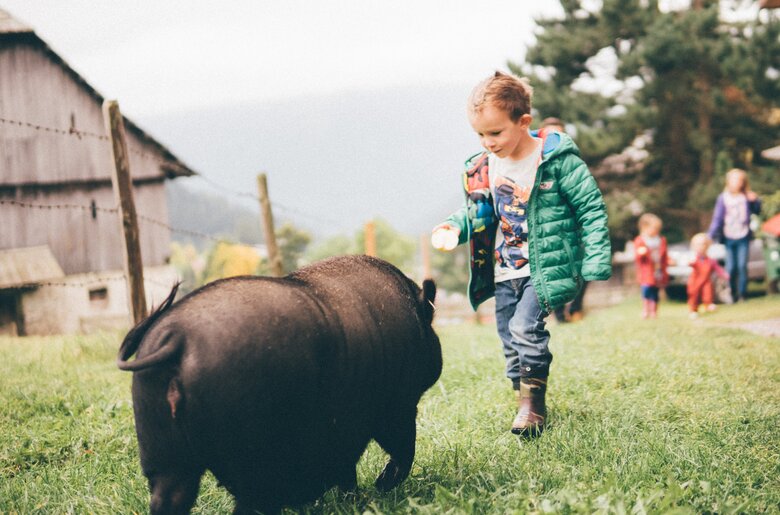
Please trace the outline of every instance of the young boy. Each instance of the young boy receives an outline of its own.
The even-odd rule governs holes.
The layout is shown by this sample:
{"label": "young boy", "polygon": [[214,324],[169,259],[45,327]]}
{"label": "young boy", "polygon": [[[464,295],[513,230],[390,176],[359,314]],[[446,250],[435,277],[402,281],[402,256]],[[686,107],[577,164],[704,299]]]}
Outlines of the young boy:
{"label": "young boy", "polygon": [[639,234],[634,240],[637,280],[640,285],[643,304],[642,318],[656,318],[659,299],[659,289],[667,285],[669,278],[667,271],[668,263],[667,243],[665,238],[660,235],[662,228],[662,221],[657,215],[646,213],[639,218],[638,223]]}
{"label": "young boy", "polygon": [[475,87],[469,100],[468,113],[470,123],[485,150],[467,160],[463,179],[466,201],[463,207],[434,229],[431,243],[446,251],[461,243],[470,242],[471,257],[468,293],[473,309],[495,294],[497,327],[506,359],[506,373],[517,393],[518,412],[510,427],[513,433],[529,437],[540,435],[546,425],[545,393],[552,355],[548,347],[550,335],[545,328],[545,319],[551,311],[573,299],[584,280],[607,280],[611,274],[611,255],[606,209],[600,192],[570,137],[554,131],[528,131],[531,123],[531,88],[526,81],[497,71]]}

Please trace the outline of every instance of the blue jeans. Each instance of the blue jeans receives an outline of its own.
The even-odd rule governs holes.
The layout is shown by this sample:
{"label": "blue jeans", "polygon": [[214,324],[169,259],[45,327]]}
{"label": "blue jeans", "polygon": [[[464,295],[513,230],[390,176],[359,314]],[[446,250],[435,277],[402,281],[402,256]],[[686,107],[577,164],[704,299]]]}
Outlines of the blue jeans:
{"label": "blue jeans", "polygon": [[749,239],[747,236],[739,239],[731,239],[725,238],[724,241],[726,252],[726,270],[730,276],[730,287],[733,300],[736,301],[741,298],[745,298],[747,287],[747,262],[749,246]]}
{"label": "blue jeans", "polygon": [[552,355],[548,348],[550,333],[545,328],[548,312],[541,308],[530,277],[525,277],[496,283],[496,318],[498,334],[502,342],[506,363],[506,375],[517,388],[521,377],[544,377],[548,376]]}

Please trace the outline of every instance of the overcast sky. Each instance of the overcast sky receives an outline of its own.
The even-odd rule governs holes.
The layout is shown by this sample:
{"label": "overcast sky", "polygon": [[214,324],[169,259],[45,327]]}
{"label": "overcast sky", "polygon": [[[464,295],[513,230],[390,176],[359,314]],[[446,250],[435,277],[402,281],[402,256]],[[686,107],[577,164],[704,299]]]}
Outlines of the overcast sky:
{"label": "overcast sky", "polygon": [[0,6],[28,25],[105,96],[119,99],[124,113],[137,116],[256,101],[276,100],[295,96],[416,85],[470,84],[497,68],[505,68],[508,59],[522,60],[525,44],[533,39],[533,16],[543,13],[553,15],[560,9],[555,1],[501,0],[398,0],[394,1],[334,0],[317,2],[300,0],[207,2],[200,0],[133,1],[103,0],[0,0]]}

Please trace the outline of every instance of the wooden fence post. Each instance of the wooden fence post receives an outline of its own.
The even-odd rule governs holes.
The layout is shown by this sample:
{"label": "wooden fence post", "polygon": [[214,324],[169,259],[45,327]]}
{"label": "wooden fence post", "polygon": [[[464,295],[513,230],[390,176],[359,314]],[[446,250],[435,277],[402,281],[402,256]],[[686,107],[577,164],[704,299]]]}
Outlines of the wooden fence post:
{"label": "wooden fence post", "polygon": [[421,249],[422,266],[422,270],[423,280],[432,278],[431,271],[431,259],[430,246],[431,248],[430,238],[429,234],[422,234],[420,241]]}
{"label": "wooden fence post", "polygon": [[370,221],[365,223],[364,238],[364,250],[366,255],[377,257],[376,242],[375,225],[373,221]]}
{"label": "wooden fence post", "polygon": [[272,275],[276,277],[280,277],[284,275],[282,260],[278,248],[275,236],[274,224],[272,211],[268,193],[267,180],[266,174],[262,173],[257,175],[261,213],[263,221],[263,230],[265,237],[271,271]]}
{"label": "wooden fence post", "polygon": [[124,123],[117,101],[113,100],[106,100],[103,105],[104,123],[111,142],[111,149],[114,165],[112,176],[112,182],[116,200],[119,208],[120,222],[124,238],[124,269],[128,284],[128,300],[134,323],[137,324],[147,316],[147,311],[143,275],[143,268],[140,245],[140,237],[134,201]]}

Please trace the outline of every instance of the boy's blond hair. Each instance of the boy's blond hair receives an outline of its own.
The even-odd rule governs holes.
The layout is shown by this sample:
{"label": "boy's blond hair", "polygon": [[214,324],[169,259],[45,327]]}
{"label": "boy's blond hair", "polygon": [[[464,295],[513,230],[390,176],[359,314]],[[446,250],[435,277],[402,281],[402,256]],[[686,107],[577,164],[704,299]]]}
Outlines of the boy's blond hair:
{"label": "boy's blond hair", "polygon": [[638,221],[638,228],[640,233],[645,229],[653,225],[658,225],[660,229],[663,225],[662,221],[657,215],[650,213],[646,213],[641,215]]}
{"label": "boy's blond hair", "polygon": [[532,88],[526,78],[519,78],[496,70],[494,74],[480,82],[473,90],[468,100],[468,109],[470,113],[479,113],[488,105],[492,105],[506,112],[512,121],[517,122],[524,114],[530,114],[531,106]]}

